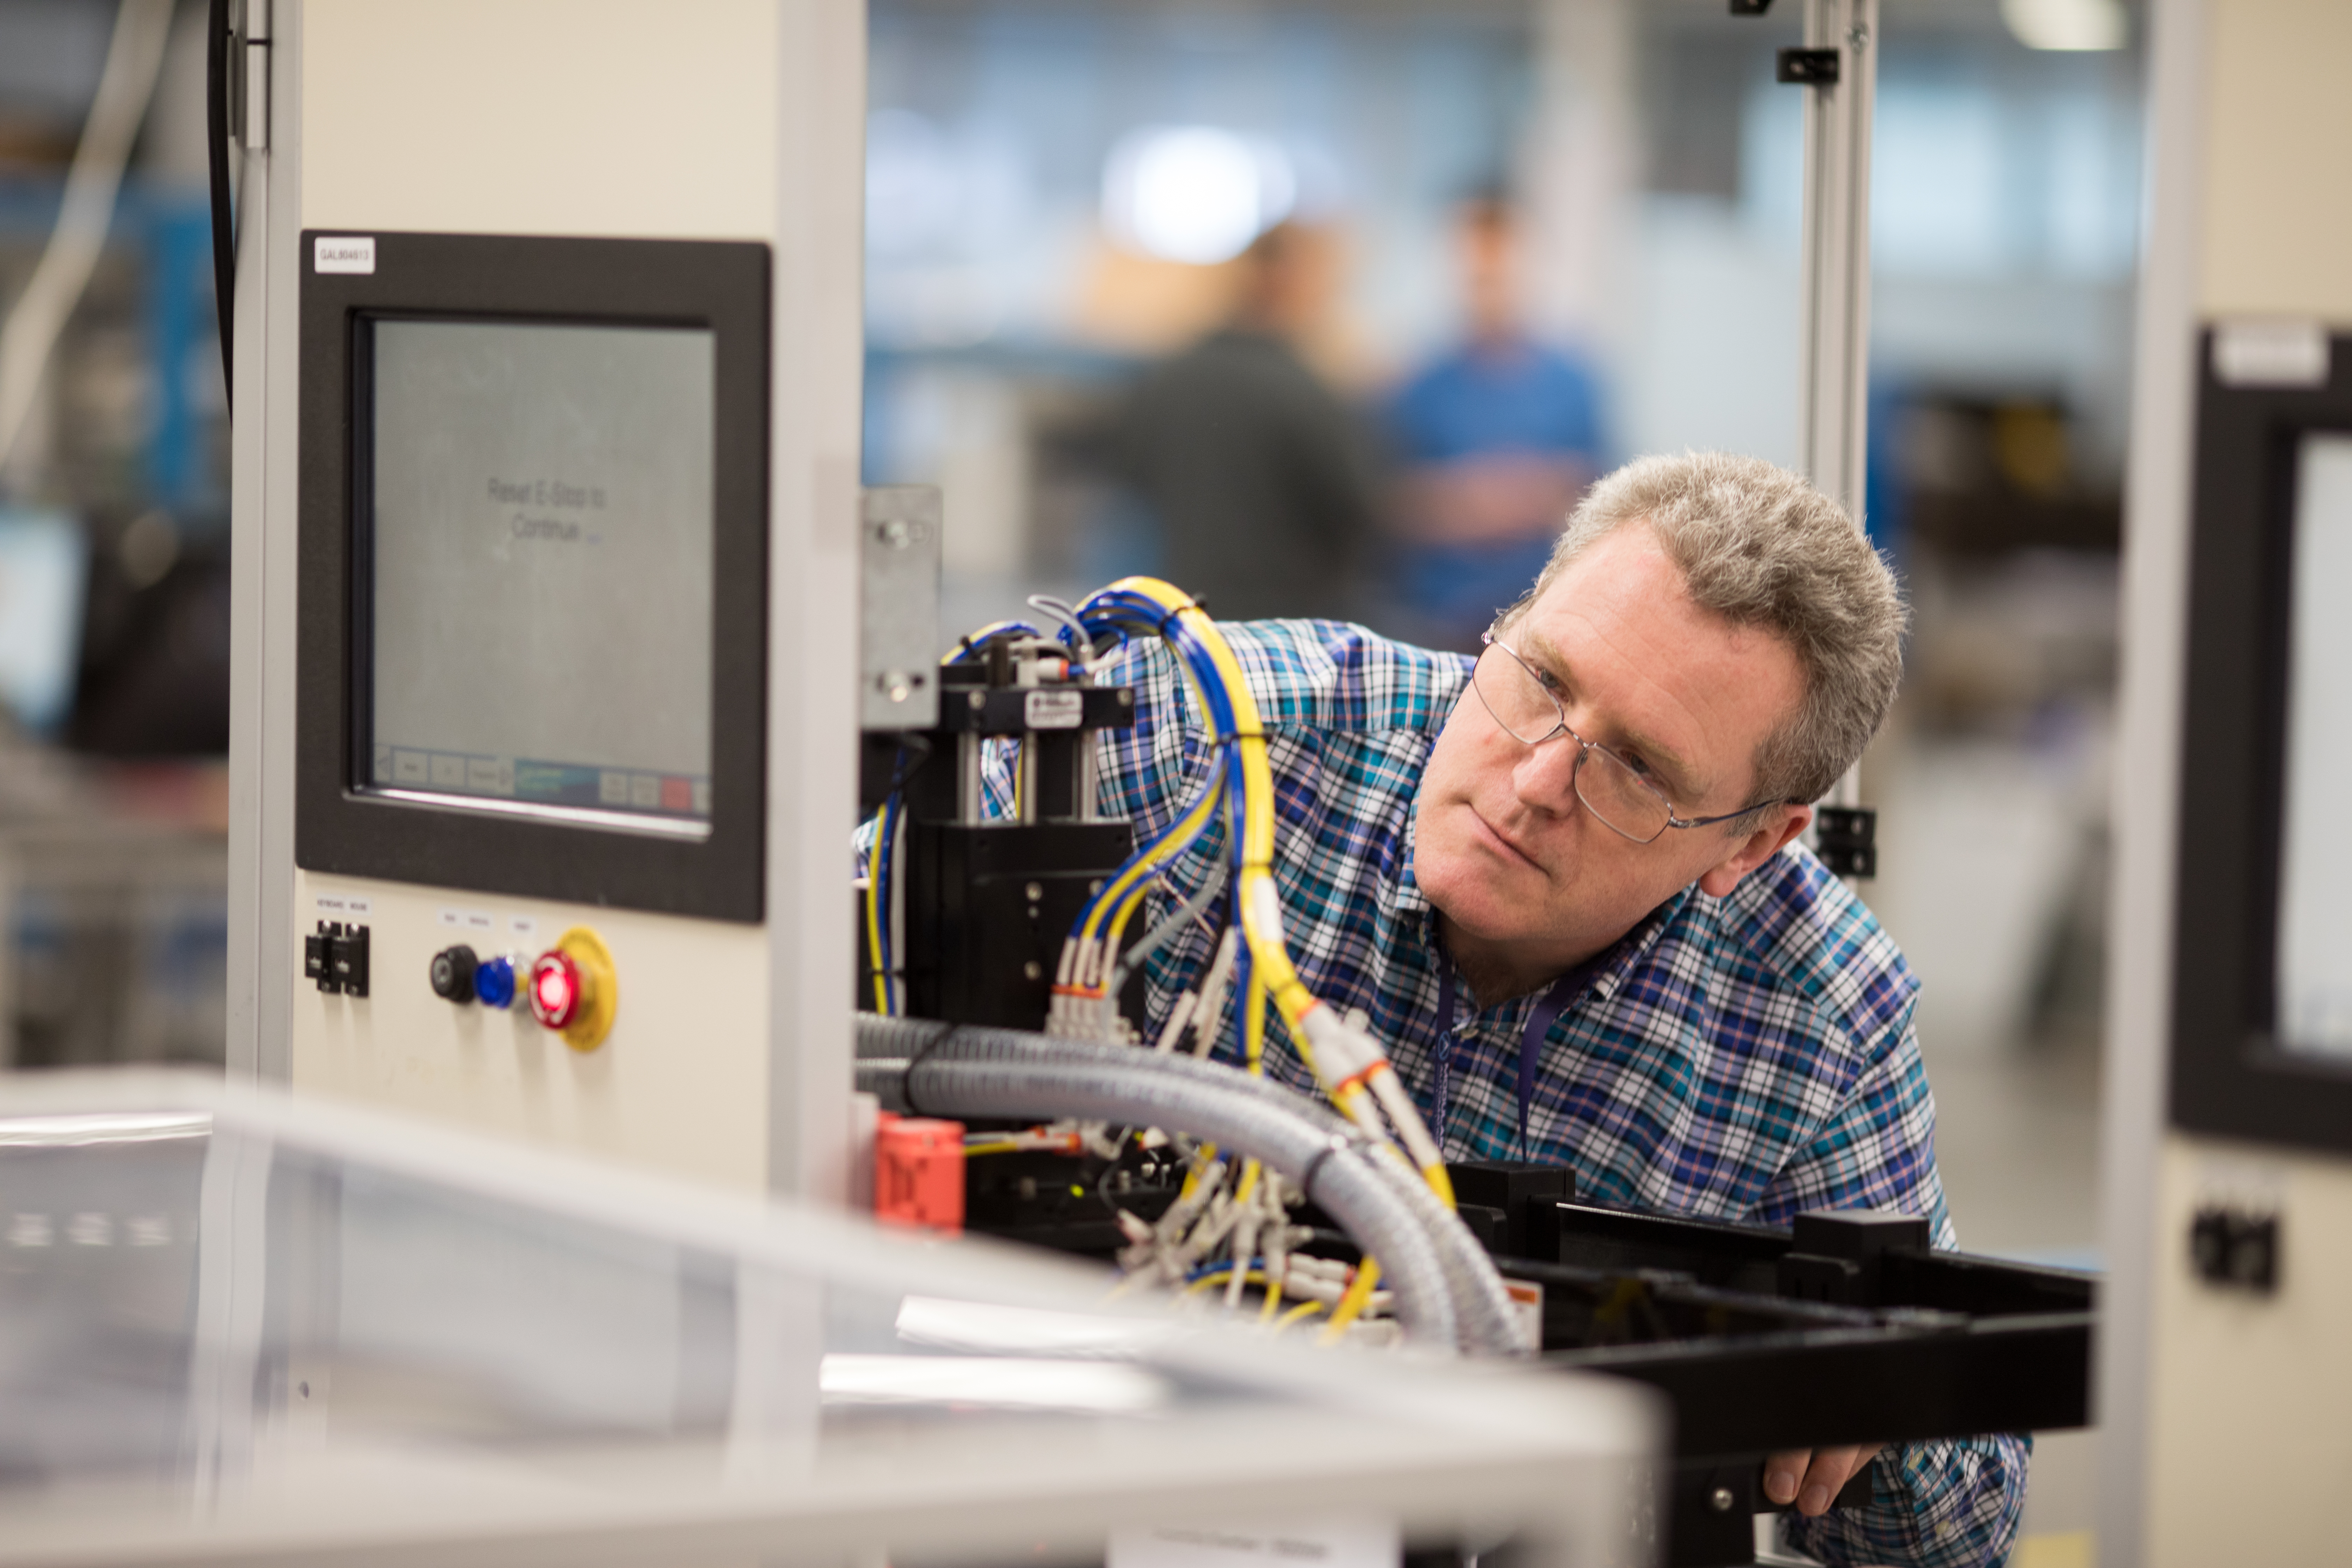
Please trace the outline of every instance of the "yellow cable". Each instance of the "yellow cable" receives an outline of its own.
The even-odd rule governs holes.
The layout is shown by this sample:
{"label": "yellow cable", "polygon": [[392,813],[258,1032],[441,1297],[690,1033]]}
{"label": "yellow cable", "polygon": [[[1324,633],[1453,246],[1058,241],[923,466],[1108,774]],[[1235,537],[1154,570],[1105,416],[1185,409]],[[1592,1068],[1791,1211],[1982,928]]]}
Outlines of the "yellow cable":
{"label": "yellow cable", "polygon": [[968,1144],[963,1147],[962,1153],[968,1158],[972,1156],[1018,1152],[1022,1152],[1025,1145],[1007,1140]]}
{"label": "yellow cable", "polygon": [[1196,1189],[1202,1173],[1215,1166],[1217,1149],[1215,1144],[1203,1144],[1195,1163],[1189,1168],[1184,1181],[1180,1188],[1179,1204],[1190,1197]]}
{"label": "yellow cable", "polygon": [[[1232,713],[1243,784],[1241,846],[1235,895],[1244,936],[1250,947],[1252,990],[1262,987],[1274,1002],[1311,1070],[1316,1066],[1306,1038],[1305,1020],[1321,1004],[1307,988],[1286,951],[1273,868],[1276,837],[1275,793],[1263,717],[1236,656],[1213,621],[1180,590],[1159,579],[1134,576],[1113,584],[1109,592],[1130,592],[1160,605],[1198,639],[1216,669]],[[1451,1204],[1452,1194],[1435,1144],[1406,1096],[1380,1097],[1433,1189]]]}
{"label": "yellow cable", "polygon": [[[1189,1283],[1180,1294],[1189,1296],[1202,1290],[1227,1283],[1233,1270],[1229,1266]],[[1265,1284],[1266,1278],[1262,1271],[1250,1270],[1245,1277],[1244,1283]]]}
{"label": "yellow cable", "polygon": [[[1117,877],[1096,901],[1078,933],[1083,940],[1096,938],[1108,911],[1123,894],[1155,873],[1172,854],[1135,864]],[[1180,820],[1178,827],[1160,841],[1164,847],[1188,846],[1195,825],[1203,822],[1222,801],[1222,791],[1210,787]],[[1211,710],[1204,695],[1187,665],[1180,659],[1176,665],[1205,721]]]}
{"label": "yellow cable", "polygon": [[1298,1321],[1325,1310],[1325,1303],[1311,1300],[1300,1303],[1284,1313],[1275,1323],[1275,1332],[1278,1334]]}
{"label": "yellow cable", "polygon": [[1134,864],[1114,879],[1094,904],[1092,920],[1079,930],[1083,938],[1099,933],[1110,912],[1128,896],[1139,896],[1147,889],[1148,879],[1183,849],[1221,803],[1221,793],[1213,788],[1204,792],[1160,843],[1162,853]]}
{"label": "yellow cable", "polygon": [[1429,1185],[1450,1208],[1454,1206],[1454,1196],[1440,1147],[1431,1134],[1391,1065],[1383,1062],[1366,1074],[1367,1087],[1395,1128],[1412,1162]]}
{"label": "yellow cable", "polygon": [[1346,1330],[1368,1305],[1378,1279],[1380,1270],[1376,1260],[1367,1257],[1362,1261],[1350,1283],[1333,1310],[1332,1316],[1319,1339],[1324,1345],[1336,1344],[1343,1338]]}
{"label": "yellow cable", "polygon": [[886,802],[876,816],[876,835],[867,856],[867,885],[865,898],[869,957],[873,966],[873,983],[877,1014],[887,1015],[890,1010],[887,991],[888,976],[883,962],[880,909],[880,873],[887,834],[890,827],[888,805]]}
{"label": "yellow cable", "polygon": [[1449,1209],[1456,1207],[1456,1199],[1445,1164],[1441,1161],[1422,1165],[1419,1171],[1424,1182]]}
{"label": "yellow cable", "polygon": [[1305,985],[1284,948],[1272,873],[1275,841],[1274,787],[1261,713],[1235,655],[1213,621],[1182,593],[1160,580],[1139,577],[1122,580],[1109,591],[1132,591],[1166,607],[1202,643],[1222,679],[1233,715],[1244,783],[1244,806],[1238,895],[1255,972],[1262,972],[1265,987],[1287,1024],[1296,1027],[1318,1003]]}

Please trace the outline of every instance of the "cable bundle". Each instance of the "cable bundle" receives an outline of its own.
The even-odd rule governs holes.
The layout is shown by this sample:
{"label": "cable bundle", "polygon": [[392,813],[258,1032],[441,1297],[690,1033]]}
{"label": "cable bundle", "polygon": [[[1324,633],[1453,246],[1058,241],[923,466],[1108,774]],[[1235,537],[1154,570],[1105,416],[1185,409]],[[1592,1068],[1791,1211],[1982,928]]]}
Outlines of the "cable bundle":
{"label": "cable bundle", "polygon": [[[1118,984],[1132,967],[1117,964],[1120,936],[1159,872],[1191,847],[1223,813],[1234,911],[1247,950],[1241,955],[1244,1057],[1251,1071],[1261,1071],[1266,1002],[1279,1011],[1301,1054],[1333,1102],[1370,1137],[1402,1149],[1440,1197],[1452,1201],[1442,1154],[1383,1052],[1357,1018],[1343,1018],[1310,993],[1287,952],[1273,867],[1276,826],[1275,788],[1261,714],[1235,655],[1213,621],[1188,595],[1157,579],[1133,577],[1110,585],[1077,606],[1075,618],[1088,637],[1155,635],[1168,645],[1207,724],[1216,752],[1208,782],[1164,832],[1139,849],[1088,905],[1064,947],[1049,1032],[1079,1037],[1109,1037],[1100,1020],[1114,1009]],[[1223,1000],[1187,991],[1177,1005],[1202,1036],[1213,1037],[1215,1013],[1201,1003]],[[1202,992],[1221,989],[1213,965]]]}
{"label": "cable bundle", "polygon": [[[1263,719],[1235,653],[1200,605],[1159,579],[1130,576],[1071,607],[1040,597],[1030,605],[1057,624],[1051,636],[1024,621],[1001,621],[966,638],[949,662],[974,656],[988,639],[1011,637],[1017,655],[1052,648],[1090,676],[1133,637],[1156,637],[1170,649],[1212,740],[1209,776],[1162,831],[1139,847],[1087,902],[1064,944],[1052,989],[1046,1034],[1108,1046],[1134,1043],[1116,999],[1143,959],[1229,894],[1228,924],[1198,985],[1181,992],[1160,1030],[1153,1054],[1169,1057],[1188,1031],[1202,1057],[1216,1040],[1228,991],[1240,995],[1240,1029],[1247,1073],[1262,1077],[1269,1001],[1330,1101],[1366,1139],[1374,1157],[1414,1172],[1447,1209],[1454,1201],[1441,1151],[1360,1012],[1345,1017],[1309,991],[1287,952],[1275,874],[1276,793]],[[1131,1245],[1121,1257],[1131,1275],[1191,1287],[1213,1277],[1234,1307],[1248,1284],[1262,1283],[1266,1318],[1286,1293],[1330,1308],[1327,1338],[1337,1338],[1366,1310],[1384,1304],[1378,1261],[1369,1256],[1330,1300],[1330,1280],[1309,1260],[1290,1279],[1294,1231],[1283,1212],[1299,1193],[1250,1159],[1226,1160],[1213,1143],[1189,1147],[1191,1170],[1176,1208],[1153,1226],[1122,1214]],[[875,985],[877,1013],[900,1013],[904,999],[893,974],[896,864],[903,810],[894,795],[877,820],[866,910],[870,942],[883,956]],[[1225,855],[1201,889],[1122,954],[1130,921],[1171,865],[1221,823]],[[1099,1128],[1085,1128],[1087,1147],[1101,1145]]]}

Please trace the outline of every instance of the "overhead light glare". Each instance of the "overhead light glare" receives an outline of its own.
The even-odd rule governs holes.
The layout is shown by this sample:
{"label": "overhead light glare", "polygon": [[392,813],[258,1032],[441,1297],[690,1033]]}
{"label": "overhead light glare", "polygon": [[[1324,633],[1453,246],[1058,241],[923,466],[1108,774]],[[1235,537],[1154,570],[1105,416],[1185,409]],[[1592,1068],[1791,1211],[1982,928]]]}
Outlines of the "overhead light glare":
{"label": "overhead light glare", "polygon": [[1009,1411],[1051,1411],[1111,1415],[1136,1415],[1160,1408],[1171,1403],[1175,1390],[1166,1380],[1140,1368],[1107,1363],[1030,1358],[828,1353],[821,1359],[819,1376],[822,1402],[828,1405],[940,1405]]}
{"label": "overhead light glare", "polygon": [[2122,0],[2001,0],[2001,16],[2012,35],[2029,48],[2055,51],[2104,51],[2123,48],[2127,39],[2127,18]]}
{"label": "overhead light glare", "polygon": [[1296,198],[1296,179],[1286,156],[1270,143],[1211,126],[1143,127],[1119,139],[1105,165],[1102,204],[1106,228],[1123,244],[1161,259],[1197,264],[1218,264],[1241,253],[1258,235],[1288,214]]}

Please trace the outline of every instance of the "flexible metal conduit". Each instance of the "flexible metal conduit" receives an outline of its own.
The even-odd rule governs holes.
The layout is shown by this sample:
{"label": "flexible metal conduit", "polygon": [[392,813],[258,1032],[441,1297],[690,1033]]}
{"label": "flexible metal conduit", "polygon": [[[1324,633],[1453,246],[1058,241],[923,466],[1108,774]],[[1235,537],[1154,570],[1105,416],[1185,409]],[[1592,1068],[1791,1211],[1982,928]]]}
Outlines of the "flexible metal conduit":
{"label": "flexible metal conduit", "polygon": [[1408,1169],[1375,1151],[1339,1115],[1277,1085],[1215,1064],[1065,1040],[1021,1031],[859,1015],[858,1086],[906,1109],[935,1114],[1020,1117],[1069,1116],[1182,1131],[1258,1159],[1298,1184],[1382,1265],[1384,1278],[1396,1292],[1399,1320],[1414,1341],[1498,1354],[1517,1348],[1510,1305],[1500,1279],[1466,1227]]}

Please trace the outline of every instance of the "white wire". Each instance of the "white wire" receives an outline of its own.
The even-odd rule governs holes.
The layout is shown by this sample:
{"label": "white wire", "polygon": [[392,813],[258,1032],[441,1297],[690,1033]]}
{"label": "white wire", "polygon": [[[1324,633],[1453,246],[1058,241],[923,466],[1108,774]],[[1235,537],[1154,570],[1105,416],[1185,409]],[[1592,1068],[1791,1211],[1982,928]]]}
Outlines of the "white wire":
{"label": "white wire", "polygon": [[66,182],[57,223],[31,279],[0,329],[0,471],[5,471],[32,413],[51,352],[87,284],[103,247],[125,168],[155,86],[173,16],[175,0],[121,0],[97,91]]}
{"label": "white wire", "polygon": [[1041,594],[1029,596],[1026,601],[1028,606],[1058,621],[1077,634],[1076,656],[1083,663],[1090,659],[1093,637],[1080,620],[1073,607],[1058,598]]}

